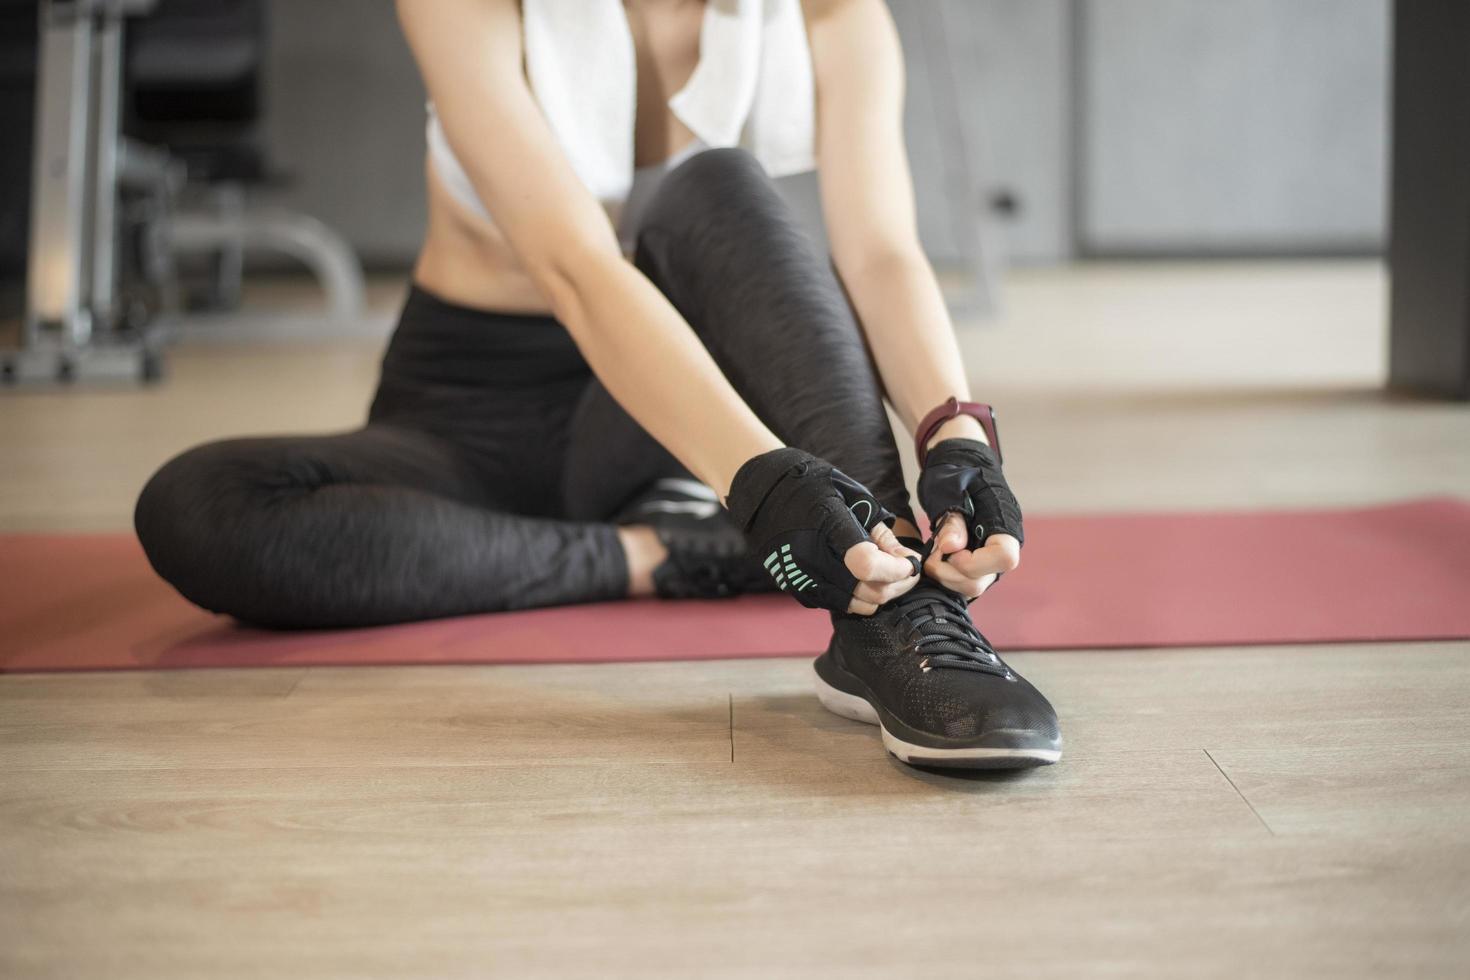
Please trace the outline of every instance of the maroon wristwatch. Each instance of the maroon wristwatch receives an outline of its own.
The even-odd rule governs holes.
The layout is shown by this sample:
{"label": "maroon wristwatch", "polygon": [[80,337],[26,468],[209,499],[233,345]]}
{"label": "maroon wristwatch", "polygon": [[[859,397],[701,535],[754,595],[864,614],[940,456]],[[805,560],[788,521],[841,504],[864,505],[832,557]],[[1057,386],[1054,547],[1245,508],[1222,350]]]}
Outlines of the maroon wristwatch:
{"label": "maroon wristwatch", "polygon": [[917,457],[920,467],[924,465],[928,451],[927,444],[937,429],[948,420],[963,415],[972,416],[980,422],[999,463],[1003,462],[993,408],[988,404],[960,401],[952,396],[945,402],[929,412],[918,425],[915,436]]}

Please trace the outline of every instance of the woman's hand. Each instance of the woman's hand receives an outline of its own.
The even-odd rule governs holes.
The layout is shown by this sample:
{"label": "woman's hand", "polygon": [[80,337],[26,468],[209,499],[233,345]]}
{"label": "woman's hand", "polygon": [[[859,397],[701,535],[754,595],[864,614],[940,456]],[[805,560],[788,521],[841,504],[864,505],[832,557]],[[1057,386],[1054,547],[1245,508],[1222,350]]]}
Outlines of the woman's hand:
{"label": "woman's hand", "polygon": [[996,581],[1000,574],[1014,570],[1020,563],[1020,540],[1009,534],[992,534],[981,548],[970,550],[965,518],[961,514],[953,512],[945,516],[936,533],[932,536],[930,553],[925,562],[925,570],[930,577],[952,591],[972,599],[982,594]]}
{"label": "woman's hand", "polygon": [[934,523],[930,552],[925,567],[931,578],[969,598],[979,597],[1002,574],[1018,567],[1024,536],[1019,505],[1006,482],[999,461],[991,448],[978,440],[957,438],[940,441],[928,452],[918,486],[921,505]]}
{"label": "woman's hand", "polygon": [[844,557],[845,566],[859,580],[846,611],[865,616],[873,615],[880,605],[908,592],[919,582],[915,562],[923,560],[919,553],[901,544],[888,524],[876,523],[868,532],[870,540],[861,542],[849,549]]}
{"label": "woman's hand", "polygon": [[866,488],[825,461],[799,449],[781,448],[756,456],[743,465],[733,479],[726,502],[732,516],[746,536],[754,554],[781,588],[807,607],[870,615],[882,604],[908,591],[918,582],[921,556],[898,542],[890,527],[894,517]]}

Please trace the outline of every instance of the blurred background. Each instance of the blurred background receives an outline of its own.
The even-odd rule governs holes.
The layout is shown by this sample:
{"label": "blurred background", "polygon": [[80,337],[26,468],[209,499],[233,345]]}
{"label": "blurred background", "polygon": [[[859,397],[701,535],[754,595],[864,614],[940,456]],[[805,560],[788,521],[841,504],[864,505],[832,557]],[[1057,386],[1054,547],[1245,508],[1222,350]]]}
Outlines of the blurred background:
{"label": "blurred background", "polygon": [[[1301,421],[1326,404],[1351,414],[1395,391],[1464,399],[1470,391],[1467,267],[1465,15],[1457,2],[1364,0],[891,0],[909,71],[906,125],[925,247],[941,272],[977,392],[1034,421],[1078,417],[1074,400],[1102,390],[1176,400],[1136,410],[1138,424],[1212,406],[1239,420],[1241,390],[1260,411],[1289,395]],[[93,501],[55,506],[57,439],[48,439],[29,494],[9,485],[8,524],[125,523],[126,505],[150,468],[190,442],[235,432],[346,427],[360,422],[424,226],[424,91],[389,4],[349,0],[5,0],[4,17],[0,328],[4,439],[28,445],[44,425],[68,425],[67,445],[115,446],[109,425],[124,426],[135,450],[107,470]],[[1057,492],[1045,462],[1141,432],[1076,425],[1082,447],[1046,442],[1019,474],[1038,504],[1066,510],[1084,503]],[[1088,506],[1120,506],[1130,499],[1128,474],[1097,474]],[[85,400],[63,408],[60,399],[100,387],[143,394],[137,402],[111,401],[112,423]],[[1427,467],[1428,490],[1460,490],[1470,478],[1457,458]],[[1397,439],[1390,411],[1350,432],[1369,446]],[[784,189],[816,226],[815,178],[792,178]],[[1161,504],[1206,506],[1228,501],[1195,483]],[[1307,480],[1299,495],[1315,503],[1343,496],[1341,487]],[[1217,402],[1177,402],[1185,391],[1214,393]],[[1302,456],[1296,444],[1279,453],[1287,466]],[[1392,127],[1394,95],[1407,109]]]}
{"label": "blurred background", "polygon": [[[876,730],[827,713],[811,695],[808,657],[607,663],[639,652],[615,624],[637,618],[682,657],[728,627],[684,607],[604,621],[603,606],[378,630],[263,632],[192,607],[151,570],[132,527],[143,483],[176,453],[224,437],[351,430],[362,424],[425,224],[425,94],[388,0],[0,0],[0,976],[23,976],[976,976],[1073,977],[1463,977],[1470,957],[1470,624],[1470,1],[1445,0],[888,0],[908,59],[906,124],[923,240],[941,275],[975,398],[998,406],[1006,475],[1027,513],[1026,563],[973,608],[989,636],[1077,628],[1052,650],[996,641],[1059,708],[1068,745],[1063,762],[1018,778],[914,771],[883,754]],[[781,186],[819,234],[814,177]],[[210,540],[197,552],[257,583],[250,561]],[[764,628],[769,649],[803,649],[782,627],[741,626],[723,644]],[[322,521],[345,538],[362,523]],[[913,477],[909,433],[896,439]]]}

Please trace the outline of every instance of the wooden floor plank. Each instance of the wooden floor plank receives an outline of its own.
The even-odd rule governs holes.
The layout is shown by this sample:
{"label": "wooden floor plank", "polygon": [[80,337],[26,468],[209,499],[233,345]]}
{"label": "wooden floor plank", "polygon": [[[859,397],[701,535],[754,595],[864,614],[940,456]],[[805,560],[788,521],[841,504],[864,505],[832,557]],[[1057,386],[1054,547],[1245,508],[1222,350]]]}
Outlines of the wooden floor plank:
{"label": "wooden floor plank", "polygon": [[889,760],[881,751],[829,752],[823,739],[798,749],[758,751],[734,763],[351,767],[57,771],[10,771],[3,779],[7,838],[43,835],[49,825],[69,828],[59,838],[84,847],[74,830],[201,831],[241,840],[276,823],[329,838],[335,833],[494,837],[517,829],[534,834],[552,824],[563,830],[616,823],[692,822],[716,835],[735,834],[757,820],[772,834],[795,832],[814,819],[865,838],[900,822],[920,823],[932,832],[965,835],[978,821],[991,833],[1024,837],[1040,826],[1053,835],[1110,839],[1184,837],[1262,836],[1265,831],[1203,753],[1154,753],[1143,766],[1105,758],[1023,774],[967,777],[919,772]]}
{"label": "wooden floor plank", "polygon": [[1369,837],[1384,834],[1411,834],[1416,836],[1458,839],[1470,838],[1470,744],[1427,744],[1411,743],[1358,743],[1329,748],[1281,747],[1261,749],[1224,748],[1213,753],[1222,769],[1275,833]]}
{"label": "wooden floor plank", "polygon": [[32,975],[161,975],[461,976],[495,971],[515,975],[661,975],[1052,976],[1103,975],[1168,977],[1455,976],[1470,949],[1463,929],[1465,847],[1431,846],[1407,836],[1349,842],[1272,838],[1104,841],[1048,836],[1045,826],[1024,837],[918,824],[857,836],[813,819],[802,834],[755,832],[735,841],[692,822],[557,827],[532,848],[514,832],[496,840],[347,834],[325,848],[313,835],[272,846],[292,828],[265,828],[237,848],[177,831],[112,850],[105,860],[25,879],[0,935],[0,963],[39,968]]}
{"label": "wooden floor plank", "polygon": [[135,696],[27,705],[0,718],[0,769],[117,769],[235,767],[246,761],[258,767],[556,763],[624,760],[676,762],[728,760],[729,750],[728,695],[719,689],[661,695],[656,688],[615,685],[608,691],[584,682],[561,689],[532,682],[514,668],[456,677],[456,670],[441,671],[445,685],[395,687],[392,668],[386,668],[386,686],[375,692],[354,692],[347,677],[341,697],[299,685],[283,698],[150,698]]}

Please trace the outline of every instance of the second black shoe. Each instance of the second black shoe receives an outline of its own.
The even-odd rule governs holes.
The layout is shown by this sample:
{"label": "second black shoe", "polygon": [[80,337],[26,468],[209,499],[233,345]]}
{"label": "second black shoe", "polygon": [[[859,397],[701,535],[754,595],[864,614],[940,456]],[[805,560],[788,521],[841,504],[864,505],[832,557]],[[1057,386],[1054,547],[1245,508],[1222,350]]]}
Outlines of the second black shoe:
{"label": "second black shoe", "polygon": [[613,521],[620,525],[638,524],[651,526],[669,555],[653,572],[654,587],[661,598],[722,598],[746,593],[775,591],[775,584],[756,559],[749,555],[746,541],[710,488],[692,479],[666,478],[654,481],[619,512]]}
{"label": "second black shoe", "polygon": [[1054,763],[1060,758],[1062,742],[1055,711],[1045,697],[998,656],[988,641],[973,624],[963,598],[926,578],[907,594],[882,606],[872,617],[833,613],[834,634],[826,652],[814,662],[816,692],[822,704],[837,715],[880,726],[884,747],[900,760],[914,765],[982,769],[1021,768]]}

